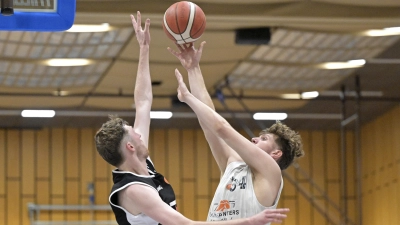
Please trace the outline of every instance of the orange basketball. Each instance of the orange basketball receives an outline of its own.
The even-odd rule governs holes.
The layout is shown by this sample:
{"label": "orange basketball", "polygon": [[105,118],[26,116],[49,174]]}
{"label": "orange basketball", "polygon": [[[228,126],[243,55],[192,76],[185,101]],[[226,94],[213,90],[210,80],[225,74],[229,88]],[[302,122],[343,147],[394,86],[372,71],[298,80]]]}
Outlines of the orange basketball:
{"label": "orange basketball", "polygon": [[183,44],[193,42],[199,39],[203,33],[205,29],[206,25],[206,18],[204,13],[200,7],[193,3],[188,1],[181,1],[175,3],[169,7],[166,11],[164,15],[163,21],[163,25],[164,31],[169,38],[178,44]]}

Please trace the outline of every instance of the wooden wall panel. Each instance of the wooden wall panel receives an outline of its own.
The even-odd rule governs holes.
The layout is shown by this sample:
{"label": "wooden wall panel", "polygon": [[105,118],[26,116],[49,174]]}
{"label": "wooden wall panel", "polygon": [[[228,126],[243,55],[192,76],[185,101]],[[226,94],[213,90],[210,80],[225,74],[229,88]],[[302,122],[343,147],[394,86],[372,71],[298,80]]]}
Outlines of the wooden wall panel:
{"label": "wooden wall panel", "polygon": [[[210,196],[209,183],[210,185],[210,164],[209,159],[212,154],[208,144],[204,136],[204,134],[201,130],[197,130],[195,134],[196,140],[196,147],[195,145],[196,150],[195,161],[194,161],[196,173],[196,188],[198,197],[205,197],[209,198]],[[207,209],[208,211],[208,206]]]}
{"label": "wooden wall panel", "polygon": [[356,174],[355,153],[355,146],[354,135],[352,132],[348,131],[346,134],[346,151],[347,167],[346,171],[347,183],[348,188],[347,191],[350,198],[354,198],[355,196],[356,178]]}
{"label": "wooden wall panel", "polygon": [[[27,224],[28,218],[26,203],[31,202],[39,204],[89,204],[89,193],[87,187],[88,183],[94,183],[96,204],[108,204],[108,195],[112,184],[110,171],[115,168],[109,165],[98,155],[94,145],[95,128],[48,128],[40,130],[24,130],[0,129],[0,224]],[[220,179],[220,172],[201,130],[157,129],[151,131],[149,144],[152,158],[157,170],[165,175],[174,188],[177,195],[178,209],[187,217],[198,220],[205,220],[211,199]],[[397,108],[363,126],[361,135],[362,167],[363,221],[373,224],[400,224],[398,212],[400,208],[400,177],[400,107]],[[299,132],[302,136],[306,155],[298,160],[302,172],[290,167],[284,172],[295,178],[298,185],[309,192],[314,194],[318,203],[328,210],[328,214],[339,218],[339,213],[334,207],[340,203],[341,176],[340,171],[340,131],[311,131],[303,130]],[[322,215],[293,184],[286,179],[279,206],[292,208],[284,224],[302,225],[329,224]],[[347,135],[347,148],[348,214],[352,221],[356,219],[355,151],[354,133],[349,129]],[[88,212],[41,212],[41,220],[88,220],[93,218],[100,220],[115,220],[112,212],[99,212],[92,215]],[[310,185],[308,178],[312,178],[322,191],[321,193]],[[336,205],[331,205],[324,198],[325,194]]]}
{"label": "wooden wall panel", "polygon": [[6,216],[7,210],[6,205],[6,201],[4,196],[0,196],[0,224],[6,224]]}
{"label": "wooden wall panel", "polygon": [[350,220],[356,222],[357,220],[356,213],[357,215],[356,204],[356,181],[357,183],[356,176],[356,169],[355,146],[354,133],[350,131],[346,131],[346,153],[347,167],[346,171],[347,187],[347,195],[346,199],[348,208],[347,215]]}
{"label": "wooden wall panel", "polygon": [[[109,204],[108,202],[108,198],[110,190],[107,180],[102,180],[100,181],[96,181],[95,184],[95,196],[96,198],[95,203],[99,205],[105,205]],[[106,220],[108,219],[108,215],[103,212],[99,211],[100,212],[95,212],[94,218],[96,219],[94,220]]]}
{"label": "wooden wall panel", "polygon": [[182,139],[181,154],[182,152],[182,162],[184,165],[182,173],[182,178],[185,179],[193,179],[194,177],[194,163],[195,159],[194,154],[195,149],[194,146],[194,134],[193,130],[186,129],[188,130],[183,130],[181,135]]}
{"label": "wooden wall panel", "polygon": [[[65,215],[65,211],[51,211],[49,212],[48,212],[50,216],[50,220],[53,221],[62,221],[66,219]],[[66,200],[64,196],[55,196],[57,197],[52,197],[51,200],[50,204],[58,205],[62,205],[66,204]]]}
{"label": "wooden wall panel", "polygon": [[[284,187],[282,191],[282,196],[289,197],[287,198],[292,198],[296,196],[297,192],[297,191],[294,185],[291,184],[289,180],[288,180],[284,177],[283,176],[284,180]],[[296,172],[293,166],[289,166],[285,171],[291,178],[294,178],[295,176],[295,172]]]}
{"label": "wooden wall panel", "polygon": [[78,150],[79,150],[78,146],[80,143],[78,137],[79,134],[77,129],[73,129],[69,128],[71,129],[66,129],[65,136],[66,134],[65,150],[65,154],[66,174],[66,178],[72,178],[77,179],[79,175],[80,165],[80,159]]}
{"label": "wooden wall panel", "polygon": [[340,166],[339,162],[340,156],[340,134],[337,132],[333,131],[330,131],[326,132],[326,140],[324,148],[326,153],[326,166],[328,170],[327,173],[327,179],[331,182],[338,182],[340,178]]}
{"label": "wooden wall panel", "polygon": [[22,178],[23,176],[22,185],[22,194],[25,195],[34,195],[36,191],[35,188],[34,184],[35,174],[35,156],[36,154],[35,149],[36,151],[35,144],[35,134],[33,130],[24,130],[26,131],[22,131],[22,140],[23,140],[21,144],[22,161]]}
{"label": "wooden wall panel", "polygon": [[[5,131],[1,129],[0,130],[0,199],[1,197],[1,196],[5,196],[6,192],[6,144]],[[1,214],[3,212],[0,212],[0,216]],[[0,221],[1,223],[1,218]]]}
{"label": "wooden wall panel", "polygon": [[21,204],[21,197],[20,193],[21,189],[21,183],[19,180],[15,179],[9,179],[7,182],[7,191],[6,208],[5,206],[6,212],[6,223],[4,224],[11,225],[19,225],[22,223],[23,219]]}
{"label": "wooden wall panel", "polygon": [[295,222],[298,214],[297,211],[297,202],[295,198],[285,198],[280,200],[280,204],[277,206],[280,208],[289,208],[290,210],[291,211],[287,214],[287,218],[283,221],[282,225],[290,225],[299,224]]}
{"label": "wooden wall panel", "polygon": [[[298,200],[298,206],[297,204],[298,210],[298,217],[299,225],[304,225],[313,224],[313,209],[310,202],[302,195],[298,195],[297,202]],[[305,187],[306,190],[310,190],[311,188],[309,184],[304,182],[302,182],[301,186]]]}
{"label": "wooden wall panel", "polygon": [[324,216],[325,215],[318,210],[321,209],[323,213],[324,212],[326,211],[326,207],[325,202],[322,198],[318,198],[317,200],[316,198],[316,205],[321,208],[319,208],[313,207],[312,216],[313,216],[312,221],[313,224],[317,224],[324,225],[328,224],[328,222]]}
{"label": "wooden wall panel", "polygon": [[[72,180],[66,182],[66,199],[65,204],[70,205],[79,205],[79,184],[78,180]],[[80,211],[67,211],[66,214],[66,220],[72,221],[76,221],[79,220]]]}
{"label": "wooden wall panel", "polygon": [[[167,131],[168,149],[167,163],[167,167],[168,173],[166,174],[165,175],[174,189],[175,194],[179,197],[181,194],[181,184],[180,180],[181,174],[181,170],[184,169],[180,167],[181,158],[180,151],[180,135],[179,130],[175,129],[172,129]],[[179,203],[180,205],[180,201],[176,201]],[[178,207],[180,207],[179,204]]]}
{"label": "wooden wall panel", "polygon": [[398,212],[400,211],[400,157],[400,137],[400,124],[400,117],[399,119],[400,111],[400,107],[397,107],[396,109],[392,111],[392,115],[393,127],[394,127],[392,135],[393,145],[394,150],[395,148],[395,152],[394,159],[395,157],[394,168],[394,173],[395,175],[392,181],[392,188],[396,190],[394,192],[395,194],[393,198],[392,197],[394,207],[391,207],[391,218],[393,215],[393,218],[396,223],[400,223],[400,216]]}
{"label": "wooden wall panel", "polygon": [[94,157],[94,165],[95,179],[108,179],[111,175],[111,171],[108,163],[97,153],[96,153]]}
{"label": "wooden wall panel", "polygon": [[108,181],[106,180],[98,180],[94,182],[95,186],[95,195],[96,199],[95,200],[96,204],[100,204],[101,205],[105,204],[109,204],[108,199],[110,191],[111,190],[108,184]]}
{"label": "wooden wall panel", "polygon": [[[79,162],[81,171],[79,172],[80,186],[80,194],[81,192],[80,199],[81,199],[79,204],[89,204],[89,197],[90,193],[88,191],[88,185],[93,184],[94,180],[94,160],[98,154],[95,148],[94,137],[95,133],[94,133],[93,129],[86,128],[81,130],[79,135],[80,141],[79,152],[79,156],[81,159]],[[110,173],[112,171],[107,171]]]}
{"label": "wooden wall panel", "polygon": [[194,220],[195,218],[196,209],[195,202],[195,192],[194,194],[195,185],[193,181],[183,181],[183,193],[182,195],[183,199],[181,210],[182,214],[186,216],[188,218]]}
{"label": "wooden wall panel", "polygon": [[50,177],[50,167],[51,163],[50,156],[50,130],[48,129],[43,129],[36,132],[36,154],[35,158],[36,164],[36,177],[39,179],[49,179]]}
{"label": "wooden wall panel", "polygon": [[22,150],[21,149],[20,130],[8,130],[6,134],[6,166],[7,164],[6,171],[6,175],[7,179],[13,178],[17,178],[19,179],[21,175],[21,154]]}
{"label": "wooden wall panel", "polygon": [[24,225],[31,225],[30,221],[28,216],[25,216],[22,214],[27,214],[26,211],[26,210],[28,203],[30,203],[35,202],[35,198],[33,196],[27,195],[22,197],[21,206],[21,213],[23,216],[21,216],[22,222],[21,224]]}
{"label": "wooden wall panel", "polygon": [[340,200],[341,194],[340,196],[341,183],[337,182],[332,182],[327,185],[327,191],[326,193],[330,200],[330,201],[334,202],[332,204],[328,203],[327,202],[327,207],[329,210],[329,211],[333,212],[334,215],[340,215],[339,209],[340,210],[342,210],[342,208],[340,205]]}
{"label": "wooden wall panel", "polygon": [[312,134],[311,147],[312,151],[312,155],[310,155],[310,161],[312,162],[310,166],[312,169],[310,174],[316,186],[318,186],[317,190],[314,188],[312,190],[313,195],[317,197],[321,197],[322,195],[323,194],[318,191],[317,192],[318,189],[322,191],[323,192],[325,192],[325,181],[326,177],[325,176],[326,172],[325,167],[325,152],[323,151],[324,147],[324,133],[320,131],[315,131],[310,134]]}
{"label": "wooden wall panel", "polygon": [[210,202],[209,198],[197,198],[196,205],[196,216],[194,219],[198,221],[206,221],[208,215],[209,205],[210,207]]}
{"label": "wooden wall panel", "polygon": [[[311,136],[310,132],[306,131],[299,131],[300,136],[301,135],[303,143],[303,148],[305,152],[305,156],[298,160],[298,162],[300,166],[305,173],[309,175],[311,174],[311,170],[310,161],[313,157],[312,158],[313,153],[311,140],[312,136]],[[296,179],[303,179],[305,178],[300,176],[302,175],[297,173],[297,175],[301,175]]]}
{"label": "wooden wall panel", "polygon": [[64,185],[65,179],[65,168],[64,159],[65,155],[64,146],[65,141],[64,130],[60,128],[51,130],[51,140],[50,138],[52,152],[51,153],[51,194],[58,198],[62,198],[64,194],[65,184]]}
{"label": "wooden wall panel", "polygon": [[159,129],[154,129],[154,130],[150,132],[150,136],[149,141],[151,143],[151,147],[149,150],[151,154],[151,158],[156,167],[156,170],[162,174],[163,174],[167,171],[166,164],[167,149],[166,146],[166,134],[165,130]]}
{"label": "wooden wall panel", "polygon": [[398,181],[400,170],[396,167],[398,163],[399,145],[400,124],[399,119],[400,111],[400,107],[397,107],[373,121],[363,127],[362,132],[363,176],[363,221],[370,221],[375,224],[399,224],[400,220],[398,214],[400,207],[399,194],[400,186]]}
{"label": "wooden wall panel", "polygon": [[[50,189],[50,182],[47,180],[37,180],[36,183],[36,190],[37,190],[35,202],[34,200],[32,203],[46,205],[51,204]],[[41,220],[50,220],[50,213],[46,211],[47,212],[41,212],[40,217]]]}

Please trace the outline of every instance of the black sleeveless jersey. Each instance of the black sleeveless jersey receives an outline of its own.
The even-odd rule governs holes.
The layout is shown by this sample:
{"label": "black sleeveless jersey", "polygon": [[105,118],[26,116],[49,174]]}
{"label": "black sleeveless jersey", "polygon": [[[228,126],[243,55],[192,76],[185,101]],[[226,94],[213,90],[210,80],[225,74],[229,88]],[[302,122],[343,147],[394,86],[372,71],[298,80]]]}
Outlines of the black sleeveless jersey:
{"label": "black sleeveless jersey", "polygon": [[153,188],[158,191],[160,198],[167,204],[171,207],[176,210],[176,200],[174,192],[172,187],[164,177],[164,176],[156,171],[152,162],[149,157],[146,161],[148,170],[150,176],[137,175],[131,172],[117,170],[116,168],[113,172],[113,180],[114,184],[111,191],[109,198],[110,205],[113,211],[118,224],[121,225],[132,225],[127,219],[132,216],[121,207],[118,202],[118,192],[133,184],[139,184],[148,186]]}

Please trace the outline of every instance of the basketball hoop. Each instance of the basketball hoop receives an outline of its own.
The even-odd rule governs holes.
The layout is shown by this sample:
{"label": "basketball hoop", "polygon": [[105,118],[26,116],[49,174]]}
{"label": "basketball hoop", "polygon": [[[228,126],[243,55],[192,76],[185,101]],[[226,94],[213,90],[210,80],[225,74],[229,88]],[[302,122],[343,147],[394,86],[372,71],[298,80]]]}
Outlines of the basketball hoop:
{"label": "basketball hoop", "polygon": [[13,4],[13,0],[1,0],[1,14],[5,16],[9,16],[14,14]]}

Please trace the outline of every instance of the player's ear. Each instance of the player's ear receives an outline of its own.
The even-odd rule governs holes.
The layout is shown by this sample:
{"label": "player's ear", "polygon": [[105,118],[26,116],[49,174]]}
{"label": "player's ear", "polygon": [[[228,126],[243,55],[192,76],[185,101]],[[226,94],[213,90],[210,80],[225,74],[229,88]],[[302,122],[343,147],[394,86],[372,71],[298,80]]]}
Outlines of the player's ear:
{"label": "player's ear", "polygon": [[134,145],[130,142],[128,140],[128,143],[127,141],[125,145],[127,150],[133,152],[135,151],[135,149]]}
{"label": "player's ear", "polygon": [[271,152],[271,156],[276,160],[278,160],[282,155],[283,154],[281,150],[277,149],[276,149]]}

